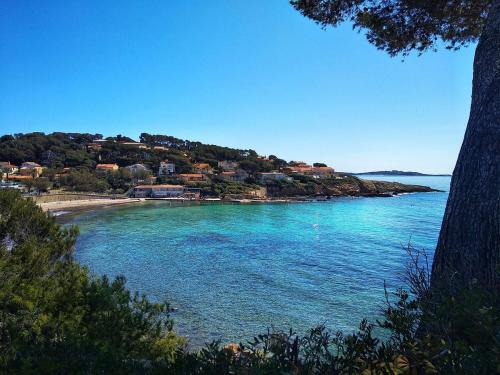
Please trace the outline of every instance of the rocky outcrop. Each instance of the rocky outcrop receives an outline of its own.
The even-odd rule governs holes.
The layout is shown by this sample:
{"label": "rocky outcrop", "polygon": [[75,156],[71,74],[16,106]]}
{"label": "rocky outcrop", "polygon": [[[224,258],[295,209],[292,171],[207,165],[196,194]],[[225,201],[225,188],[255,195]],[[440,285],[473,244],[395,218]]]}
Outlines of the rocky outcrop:
{"label": "rocky outcrop", "polygon": [[410,185],[394,182],[363,180],[354,176],[338,176],[331,178],[318,180],[310,179],[304,179],[300,181],[295,181],[290,183],[278,182],[267,185],[268,197],[303,197],[326,196],[354,196],[377,197],[390,197],[394,195],[405,193],[428,192],[432,192],[439,191],[426,186],[416,185]]}

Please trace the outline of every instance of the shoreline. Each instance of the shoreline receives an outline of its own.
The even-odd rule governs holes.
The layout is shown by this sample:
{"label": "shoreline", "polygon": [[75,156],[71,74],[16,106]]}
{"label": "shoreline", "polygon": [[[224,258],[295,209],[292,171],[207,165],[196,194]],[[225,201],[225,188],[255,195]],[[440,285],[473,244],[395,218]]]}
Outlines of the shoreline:
{"label": "shoreline", "polygon": [[[181,204],[184,203],[198,203],[249,204],[272,204],[295,203],[310,203],[325,202],[333,200],[337,198],[367,198],[382,197],[386,198],[400,195],[413,194],[417,192],[406,192],[408,193],[390,194],[383,193],[379,194],[347,195],[335,195],[330,198],[322,197],[291,197],[271,199],[227,199],[213,198],[190,200],[192,199],[166,198],[121,198],[73,200],[41,203],[36,203],[42,210],[51,214],[56,217],[65,217],[69,215],[83,212],[94,211],[107,208],[140,203],[153,202],[173,202]],[[439,190],[434,191],[439,193]]]}
{"label": "shoreline", "polygon": [[119,199],[99,199],[77,200],[42,203],[36,203],[45,212],[47,212],[57,217],[65,217],[69,215],[84,212],[94,211],[107,208],[140,203],[155,202],[172,202],[180,204],[187,203],[189,204],[198,203],[249,204],[289,203],[295,203],[319,201],[320,200],[278,199],[255,200],[247,199],[233,199],[229,200],[219,199],[201,199],[195,200],[171,198],[123,198]]}
{"label": "shoreline", "polygon": [[36,203],[42,210],[51,214],[54,216],[64,216],[75,213],[94,210],[104,208],[125,205],[142,202],[145,201],[137,198],[127,198],[113,199],[96,199],[74,200],[40,203]]}

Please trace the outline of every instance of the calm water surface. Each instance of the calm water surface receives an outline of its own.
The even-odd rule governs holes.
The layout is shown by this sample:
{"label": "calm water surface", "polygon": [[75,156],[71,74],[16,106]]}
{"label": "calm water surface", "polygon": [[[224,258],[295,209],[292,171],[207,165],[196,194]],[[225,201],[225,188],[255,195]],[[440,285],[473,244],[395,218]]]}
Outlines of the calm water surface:
{"label": "calm water surface", "polygon": [[400,276],[406,259],[402,246],[410,240],[415,247],[422,248],[432,254],[436,243],[448,193],[450,177],[376,177],[371,178],[428,185],[447,192],[407,194],[392,198],[340,198],[328,202],[279,204],[201,204],[173,206],[165,202],[150,202],[137,206],[121,207],[83,214],[72,219],[80,228],[81,234],[77,243],[76,258],[97,274],[126,275],[131,290],[137,290],[157,300],[165,300],[178,310],[173,315],[179,332],[191,338],[193,346],[221,337],[223,341],[239,341],[248,339],[272,326],[286,329],[291,326],[301,332],[324,321],[329,327],[351,331],[364,316],[374,320],[379,316],[379,307],[383,297],[383,280],[393,287],[401,286]]}

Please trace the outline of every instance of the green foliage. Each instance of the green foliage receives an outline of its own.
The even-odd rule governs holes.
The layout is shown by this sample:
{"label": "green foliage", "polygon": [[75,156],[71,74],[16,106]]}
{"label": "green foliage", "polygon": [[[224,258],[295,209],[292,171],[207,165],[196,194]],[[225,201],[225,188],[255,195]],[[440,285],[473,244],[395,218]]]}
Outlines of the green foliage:
{"label": "green foliage", "polygon": [[[263,161],[255,159],[251,158],[253,159],[244,160],[240,162],[240,168],[248,172],[249,174],[254,175],[257,173],[262,172],[269,172],[275,168],[273,164],[273,163],[267,161]],[[277,163],[280,164],[279,160]]]}
{"label": "green foliage", "polygon": [[172,332],[172,322],[168,317],[169,309],[166,304],[149,302],[144,296],[132,295],[125,287],[125,279],[120,277],[111,282],[105,277],[98,278],[89,275],[88,271],[73,261],[72,253],[78,232],[76,227],[65,228],[57,224],[30,200],[24,200],[15,191],[0,191],[0,276],[2,281],[0,288],[0,371],[12,373],[143,373],[154,368],[165,368],[184,342]]}
{"label": "green foliage", "polygon": [[100,178],[93,172],[84,169],[82,170],[73,170],[69,173],[60,177],[59,180],[60,187],[70,190],[84,192],[106,192],[110,187],[108,183],[105,178]]}
{"label": "green foliage", "polygon": [[392,55],[400,53],[406,54],[413,50],[423,52],[429,49],[435,49],[439,39],[443,41],[449,49],[456,49],[476,41],[481,34],[492,0],[333,0],[291,0],[290,3],[305,16],[312,19],[324,27],[329,26],[336,26],[343,22],[348,21],[352,22],[354,27],[359,30],[366,30],[366,35],[369,42]]}
{"label": "green foliage", "polygon": [[42,178],[38,178],[33,180],[33,187],[39,192],[47,192],[51,185],[51,184],[47,178],[43,177]]}
{"label": "green foliage", "polygon": [[129,189],[133,186],[133,177],[131,172],[127,169],[122,168],[116,171],[111,171],[106,174],[106,180],[108,184],[115,193],[123,193]]}
{"label": "green foliage", "polygon": [[232,194],[236,195],[248,193],[251,190],[258,188],[258,186],[253,184],[242,183],[225,180],[219,177],[215,177],[212,179],[212,183],[208,184],[198,185],[201,189],[201,193],[203,196],[222,197],[226,195]]}
{"label": "green foliage", "polygon": [[21,134],[17,134],[13,136],[3,136],[0,140],[0,160],[9,161],[17,165],[27,161],[34,161],[48,167],[83,166],[90,167],[94,164],[90,156],[86,151],[84,146],[81,142],[99,137],[99,135],[79,134],[75,136],[64,133],[53,133],[49,135],[38,133]]}
{"label": "green foliage", "polygon": [[214,167],[216,166],[218,160],[222,160],[239,161],[249,157],[254,158],[258,155],[254,150],[244,150],[236,149],[214,145],[209,145],[192,141],[179,139],[171,136],[161,135],[152,135],[147,133],[143,133],[139,136],[141,142],[151,146],[163,146],[175,150],[182,150],[189,153],[192,159],[198,162],[207,162]]}

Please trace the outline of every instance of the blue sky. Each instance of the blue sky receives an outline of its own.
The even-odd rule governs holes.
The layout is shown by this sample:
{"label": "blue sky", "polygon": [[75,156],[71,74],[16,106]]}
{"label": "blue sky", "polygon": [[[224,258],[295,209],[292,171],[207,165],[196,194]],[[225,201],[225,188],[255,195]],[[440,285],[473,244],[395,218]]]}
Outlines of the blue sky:
{"label": "blue sky", "polygon": [[124,134],[136,138],[142,132],[168,134],[181,138],[241,148],[252,148],[263,154],[275,154],[288,160],[323,161],[342,171],[363,171],[385,169],[417,170],[432,173],[451,172],[457,157],[469,112],[472,72],[473,47],[454,53],[445,50],[407,57],[404,62],[377,50],[348,25],[325,31],[293,10],[286,0],[222,1],[189,0],[185,1],[40,1],[2,0],[0,6],[0,134],[39,131],[97,132],[106,135]]}

